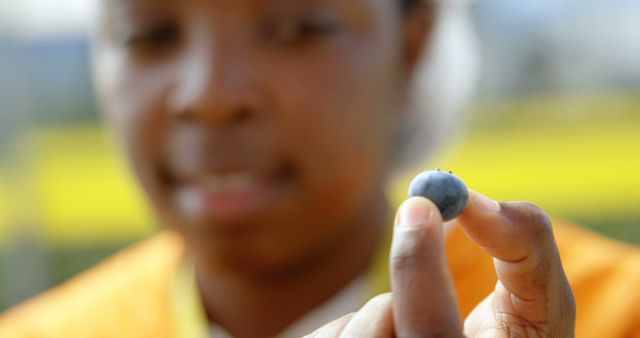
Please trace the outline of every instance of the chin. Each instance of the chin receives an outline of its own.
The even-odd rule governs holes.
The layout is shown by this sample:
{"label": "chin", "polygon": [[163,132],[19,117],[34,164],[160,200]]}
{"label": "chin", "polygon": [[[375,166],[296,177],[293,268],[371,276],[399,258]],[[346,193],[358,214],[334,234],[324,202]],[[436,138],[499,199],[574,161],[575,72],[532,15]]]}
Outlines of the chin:
{"label": "chin", "polygon": [[277,252],[252,243],[250,245],[237,242],[233,244],[211,246],[198,252],[200,264],[205,264],[207,269],[211,271],[216,271],[224,275],[241,277],[245,279],[262,280],[262,281],[275,280],[289,276],[291,272],[297,270],[292,262],[297,261],[293,255],[282,254],[283,251]]}

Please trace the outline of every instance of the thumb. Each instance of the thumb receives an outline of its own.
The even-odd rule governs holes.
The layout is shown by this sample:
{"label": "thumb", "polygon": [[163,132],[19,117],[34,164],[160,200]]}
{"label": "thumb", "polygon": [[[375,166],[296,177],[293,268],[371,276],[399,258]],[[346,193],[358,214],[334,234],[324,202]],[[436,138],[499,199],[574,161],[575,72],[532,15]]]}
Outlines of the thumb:
{"label": "thumb", "polygon": [[457,337],[462,335],[461,322],[452,279],[446,263],[441,215],[435,204],[429,200],[422,197],[411,197],[400,206],[396,220],[391,252],[391,275],[393,299],[393,314],[397,337]]}

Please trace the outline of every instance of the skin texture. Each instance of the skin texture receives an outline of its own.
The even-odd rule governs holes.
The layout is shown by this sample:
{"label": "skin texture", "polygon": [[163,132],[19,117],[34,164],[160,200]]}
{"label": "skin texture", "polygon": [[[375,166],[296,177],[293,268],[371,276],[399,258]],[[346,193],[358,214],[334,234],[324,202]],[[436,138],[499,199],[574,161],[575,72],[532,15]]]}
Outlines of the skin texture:
{"label": "skin texture", "polygon": [[575,303],[571,289],[564,273],[550,223],[543,211],[531,203],[515,202],[496,202],[471,190],[469,205],[457,222],[472,239],[494,258],[495,267],[499,280],[494,291],[477,306],[463,323],[458,312],[454,288],[446,263],[441,215],[434,203],[422,197],[410,197],[398,210],[391,253],[391,265],[392,293],[380,296],[366,304],[361,310],[330,323],[312,333],[309,337],[360,337],[359,333],[374,332],[371,337],[574,337]]}
{"label": "skin texture", "polygon": [[[195,265],[200,291],[208,317],[238,337],[262,337],[276,334],[366,270],[384,231],[387,206],[383,190],[413,72],[431,28],[433,10],[419,6],[403,16],[397,2],[385,0],[214,0],[103,0],[93,52],[96,86],[99,98],[138,179],[160,219],[183,235]],[[320,332],[321,337],[344,331],[350,336],[369,331],[361,323],[377,322],[378,334],[404,336],[422,332],[423,327],[411,324],[426,315],[430,323],[451,324],[451,317],[429,315],[442,309],[454,310],[450,297],[451,284],[445,277],[437,288],[430,286],[435,299],[410,296],[418,289],[408,288],[372,301],[360,313],[340,319],[345,328]],[[443,265],[425,266],[410,257],[396,259],[391,274],[395,286],[420,275],[420,286],[441,277]],[[436,258],[443,254],[440,244],[428,247]],[[561,273],[558,260],[548,264]],[[410,248],[421,249],[431,243],[421,243]],[[567,295],[567,289],[554,289],[558,294]],[[467,223],[478,224],[473,216]]]}
{"label": "skin texture", "polygon": [[[383,192],[384,182],[408,78],[421,48],[423,30],[414,21],[407,31],[397,6],[385,0],[260,1],[150,0],[105,0],[101,9],[99,29],[94,46],[94,71],[99,97],[137,176],[161,220],[184,235],[195,264],[208,315],[237,336],[273,335],[364,271],[383,232],[388,209]],[[179,195],[208,176],[249,170],[275,182],[254,205],[237,207],[233,197],[201,207],[184,206]],[[208,212],[223,203],[231,204],[231,208]]]}
{"label": "skin texture", "polygon": [[[386,162],[390,152],[403,79],[399,18],[385,1],[357,1],[351,5],[339,1],[314,1],[315,6],[297,5],[295,1],[158,1],[114,1],[107,1],[102,38],[96,49],[96,71],[101,97],[143,187],[166,223],[177,228],[195,244],[202,240],[207,248],[233,261],[222,262],[257,273],[295,263],[286,261],[309,254],[308,249],[328,246],[352,226],[380,206]],[[230,215],[190,212],[176,201],[181,186],[207,175],[247,170],[276,177],[276,190],[258,206]],[[301,20],[330,20],[332,33],[311,35],[288,41],[285,25]],[[135,36],[149,30],[169,30],[173,21],[182,20],[179,37],[159,37],[146,41]],[[279,28],[285,33],[270,33]],[[125,42],[132,37],[140,42]]]}

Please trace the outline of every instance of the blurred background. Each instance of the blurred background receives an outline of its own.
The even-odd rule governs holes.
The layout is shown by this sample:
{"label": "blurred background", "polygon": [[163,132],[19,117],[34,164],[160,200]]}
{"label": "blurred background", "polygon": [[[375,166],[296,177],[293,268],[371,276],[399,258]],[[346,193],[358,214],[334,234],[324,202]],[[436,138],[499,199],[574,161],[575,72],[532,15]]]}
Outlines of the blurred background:
{"label": "blurred background", "polygon": [[[462,137],[455,140],[424,168],[440,167],[455,171],[472,188],[500,200],[530,200],[544,207],[553,217],[584,225],[613,238],[640,245],[640,23],[640,3],[636,0],[478,0],[471,11],[482,50],[482,70],[478,95]],[[91,25],[90,10],[93,0],[26,0],[0,2],[0,311],[65,280],[121,248],[154,232],[157,226],[96,109],[89,78],[87,28]],[[403,197],[409,177],[399,178],[391,193],[396,201]]]}

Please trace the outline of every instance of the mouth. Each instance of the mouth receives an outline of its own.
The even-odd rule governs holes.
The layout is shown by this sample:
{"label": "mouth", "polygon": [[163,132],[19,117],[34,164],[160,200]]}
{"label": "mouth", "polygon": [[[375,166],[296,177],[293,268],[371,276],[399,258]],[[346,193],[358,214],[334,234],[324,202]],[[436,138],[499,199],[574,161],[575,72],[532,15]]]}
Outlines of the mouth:
{"label": "mouth", "polygon": [[239,223],[244,219],[254,218],[275,205],[282,196],[293,179],[293,171],[290,165],[283,164],[269,169],[255,169],[241,168],[202,172],[185,178],[175,180],[173,184],[173,198],[180,212],[188,218],[199,223],[203,221],[210,227],[227,227]]}

